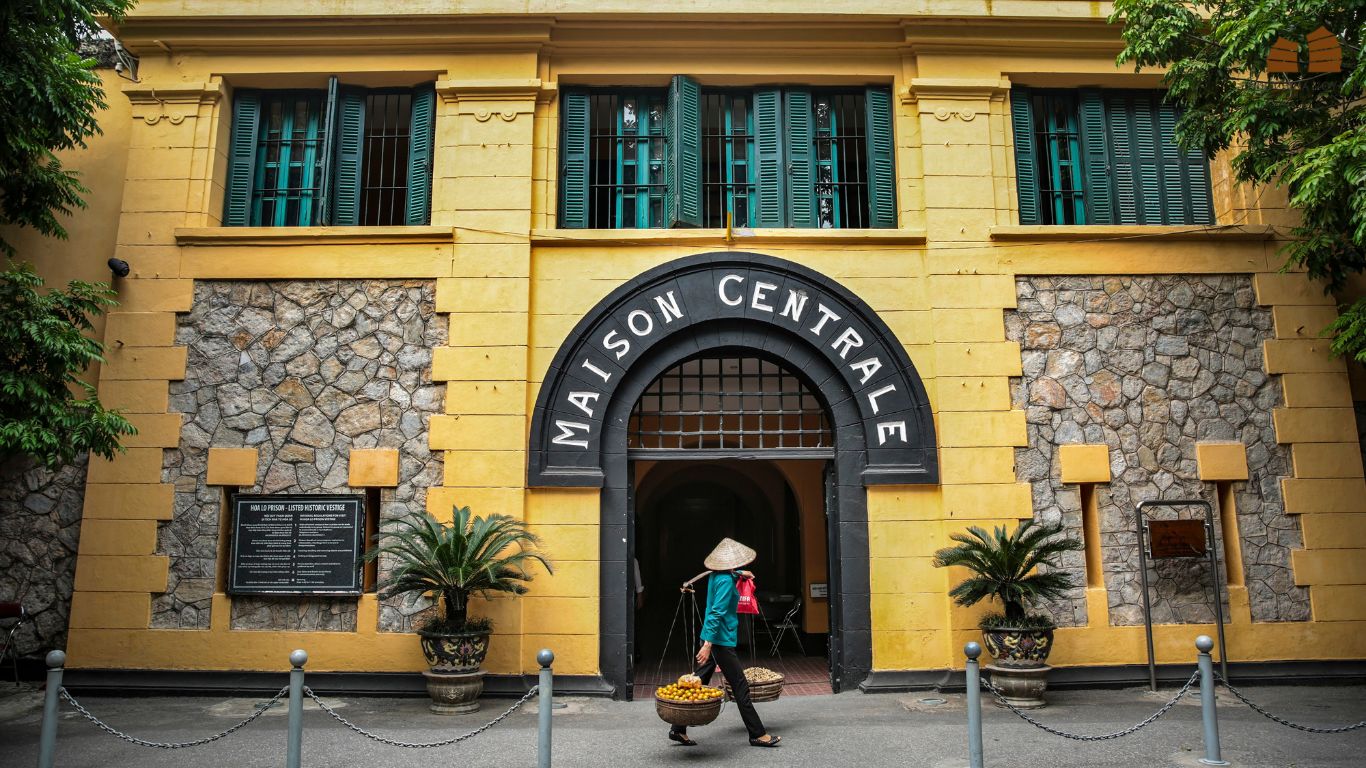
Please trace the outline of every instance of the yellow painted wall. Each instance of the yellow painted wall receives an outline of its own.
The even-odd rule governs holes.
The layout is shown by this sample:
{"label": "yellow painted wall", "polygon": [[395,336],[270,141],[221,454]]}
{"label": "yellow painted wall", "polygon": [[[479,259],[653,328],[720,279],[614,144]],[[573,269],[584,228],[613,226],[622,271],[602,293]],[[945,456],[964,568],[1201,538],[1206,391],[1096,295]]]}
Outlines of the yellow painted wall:
{"label": "yellow painted wall", "polygon": [[[121,341],[100,377],[101,394],[151,423],[166,415],[166,385],[184,375],[185,351],[173,345],[174,313],[189,310],[194,280],[371,276],[436,278],[438,312],[450,314],[450,343],[435,355],[433,377],[447,383],[446,413],[431,420],[430,446],[445,453],[445,482],[429,495],[429,508],[444,515],[454,501],[523,518],[557,555],[557,574],[535,581],[529,596],[480,604],[499,626],[487,667],[494,672],[532,671],[537,648],[554,647],[558,672],[587,675],[598,670],[598,490],[524,488],[528,418],[549,362],[579,318],[609,292],[641,272],[675,258],[708,251],[745,250],[786,258],[828,275],[868,302],[900,338],[926,385],[937,426],[943,482],[935,487],[876,487],[867,491],[875,669],[954,668],[982,610],[951,606],[946,590],[961,574],[932,568],[931,555],[965,524],[1005,524],[1032,516],[1029,487],[1016,481],[1012,451],[1026,442],[1024,414],[1011,408],[1008,379],[1020,374],[1020,349],[1004,336],[1003,313],[1014,306],[1016,275],[1216,273],[1254,274],[1259,300],[1276,315],[1276,339],[1265,346],[1268,371],[1282,375],[1286,405],[1275,414],[1277,432],[1296,457],[1284,494],[1305,531],[1305,547],[1293,557],[1297,580],[1310,587],[1313,622],[1239,625],[1229,630],[1229,653],[1238,660],[1366,658],[1366,574],[1351,565],[1366,560],[1361,470],[1346,370],[1314,335],[1333,307],[1298,274],[1280,274],[1273,225],[1287,220],[1283,207],[1230,184],[1224,162],[1213,164],[1220,221],[1237,227],[1019,227],[1006,97],[1012,84],[1151,87],[1156,80],[1115,69],[1116,32],[1101,23],[1107,4],[1075,2],[785,2],[789,16],[735,26],[733,13],[771,14],[774,3],[699,2],[679,11],[676,23],[595,16],[639,6],[597,2],[513,3],[495,0],[460,5],[480,18],[446,18],[449,5],[428,0],[343,0],[308,13],[274,0],[223,0],[212,7],[215,17],[243,17],[231,25],[186,12],[182,0],[144,0],[119,33],[142,57],[142,84],[127,87],[105,130],[127,142],[127,159],[107,158],[122,211],[89,226],[117,231],[113,253],[135,265],[106,338]],[[568,231],[555,228],[559,88],[565,85],[658,85],[680,72],[710,85],[887,83],[896,95],[899,228],[874,231],[763,230],[729,241],[723,231]],[[285,230],[219,228],[231,88],[272,84],[316,85],[333,72],[361,85],[438,80],[438,113],[431,227]],[[377,632],[374,598],[362,598],[356,633],[234,632],[227,627],[227,595],[217,595],[208,631],[147,630],[149,596],[165,583],[166,559],[154,556],[156,522],[170,517],[171,488],[161,482],[160,447],[147,446],[91,467],[85,516],[102,521],[81,542],[69,659],[77,667],[281,669],[294,646],[311,650],[310,669],[396,671],[421,668],[415,637]],[[1064,666],[1142,662],[1142,629],[1098,625],[1060,630],[1053,662]],[[1158,626],[1158,660],[1189,662],[1191,639],[1208,626]],[[354,24],[353,15],[388,15],[385,25]],[[968,26],[937,18],[949,13],[974,20]]]}
{"label": "yellow painted wall", "polygon": [[[120,94],[121,85],[128,83],[112,70],[97,70],[109,105],[98,120],[103,133],[87,139],[88,149],[64,151],[58,154],[65,167],[78,173],[79,181],[90,191],[82,196],[88,206],[61,220],[69,236],[64,240],[43,236],[30,228],[4,227],[3,237],[15,248],[19,260],[31,263],[50,288],[64,286],[71,280],[109,283],[115,279],[106,264],[113,253],[122,199],[123,181],[128,169],[128,144],[131,131],[130,105]],[[94,318],[95,337],[104,337],[105,317]],[[99,367],[97,363],[82,377],[93,384],[98,378]]]}

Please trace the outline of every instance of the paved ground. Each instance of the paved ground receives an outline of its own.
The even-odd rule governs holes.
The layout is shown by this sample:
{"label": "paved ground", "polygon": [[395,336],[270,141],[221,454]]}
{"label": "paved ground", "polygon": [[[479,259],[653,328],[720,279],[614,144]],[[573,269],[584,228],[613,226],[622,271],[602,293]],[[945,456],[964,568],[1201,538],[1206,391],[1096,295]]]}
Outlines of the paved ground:
{"label": "paved ground", "polygon": [[[554,765],[560,768],[587,767],[767,765],[830,768],[838,766],[951,768],[966,765],[965,714],[962,696],[946,695],[943,705],[918,702],[933,695],[846,695],[793,697],[760,706],[768,727],[786,737],[782,748],[765,750],[748,747],[736,711],[727,708],[715,724],[692,731],[702,745],[690,749],[670,744],[650,702],[621,703],[599,700],[572,700],[554,716]],[[1098,766],[1194,766],[1202,751],[1198,701],[1194,696],[1175,707],[1164,719],[1132,736],[1100,743],[1066,741],[1045,733],[992,706],[986,707],[986,767],[1091,768]],[[536,764],[536,718],[530,705],[495,728],[463,744],[436,750],[405,750],[378,744],[346,731],[312,706],[305,714],[304,765],[376,768],[434,763],[461,766],[531,767]],[[94,766],[283,766],[286,718],[282,707],[220,742],[190,750],[164,751],[124,744],[101,732],[64,706],[56,765],[71,768]],[[1278,726],[1222,695],[1219,710],[1225,757],[1235,765],[1307,768],[1366,766],[1366,728],[1346,735],[1311,735]],[[84,703],[99,716],[134,735],[157,740],[189,740],[227,727],[249,714],[259,700],[185,697],[119,698],[89,696]],[[329,698],[345,716],[378,732],[412,742],[446,738],[481,725],[509,704],[504,700],[487,700],[478,714],[444,718],[428,712],[423,699]],[[1037,717],[1075,732],[1109,732],[1140,721],[1166,699],[1132,688],[1120,691],[1055,692]],[[1313,724],[1341,724],[1366,718],[1366,687],[1261,687],[1248,690],[1263,705],[1284,716]],[[33,690],[16,694],[0,683],[0,767],[36,765],[41,695]]]}

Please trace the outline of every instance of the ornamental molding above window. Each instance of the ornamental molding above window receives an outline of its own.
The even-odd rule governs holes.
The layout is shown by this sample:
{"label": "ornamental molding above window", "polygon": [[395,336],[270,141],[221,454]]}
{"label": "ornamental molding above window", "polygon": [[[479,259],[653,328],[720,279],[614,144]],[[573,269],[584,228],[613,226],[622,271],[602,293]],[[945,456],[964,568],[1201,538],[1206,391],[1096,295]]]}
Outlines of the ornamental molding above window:
{"label": "ornamental molding above window", "polygon": [[479,122],[486,122],[496,116],[506,122],[514,122],[521,114],[533,114],[536,106],[547,104],[555,100],[558,93],[556,84],[545,82],[539,79],[502,79],[498,80],[441,80],[436,82],[436,93],[443,103],[455,105],[457,114],[474,116]]}
{"label": "ornamental molding above window", "polygon": [[178,125],[202,106],[216,104],[222,95],[222,84],[215,82],[177,83],[169,87],[158,87],[147,85],[125,88],[123,92],[132,105],[131,115],[150,126],[165,120],[173,125]]}

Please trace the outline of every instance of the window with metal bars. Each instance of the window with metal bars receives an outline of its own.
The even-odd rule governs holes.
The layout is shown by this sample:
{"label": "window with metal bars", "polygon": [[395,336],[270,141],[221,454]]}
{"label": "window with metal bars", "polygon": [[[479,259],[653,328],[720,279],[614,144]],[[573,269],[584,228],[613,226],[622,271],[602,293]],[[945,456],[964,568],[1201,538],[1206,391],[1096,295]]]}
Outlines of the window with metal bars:
{"label": "window with metal bars", "polygon": [[591,163],[588,182],[590,198],[587,210],[594,229],[663,227],[665,183],[664,172],[664,94],[663,90],[628,93],[596,93],[591,95],[589,140]]}
{"label": "window with metal bars", "polygon": [[633,408],[628,425],[628,449],[637,450],[830,449],[834,444],[829,419],[823,404],[798,376],[769,360],[755,357],[725,356],[702,356],[688,359],[661,374],[646,389]]}
{"label": "window with metal bars", "polygon": [[802,88],[703,91],[695,80],[678,75],[667,91],[637,92],[565,91],[562,104],[560,226],[580,228],[713,227],[808,227],[891,228],[897,226],[891,91],[876,87],[857,90],[814,90]]}
{"label": "window with metal bars", "polygon": [[322,199],[321,182],[323,147],[323,111],[324,95],[320,93],[275,94],[263,99],[259,144],[256,152],[257,162],[256,184],[252,191],[251,208],[252,223],[259,226],[308,226],[316,221]]}
{"label": "window with metal bars", "polygon": [[431,85],[410,89],[369,90],[342,86],[333,77],[325,91],[264,91],[240,90],[235,94],[223,223],[230,226],[381,226],[428,223],[430,214],[431,161],[434,129],[435,94]]}
{"label": "window with metal bars", "polygon": [[814,96],[816,163],[815,198],[818,225],[822,228],[865,228],[869,226],[869,202],[868,198],[866,114],[865,95],[861,93],[819,94]]}
{"label": "window with metal bars", "polygon": [[1214,222],[1208,161],[1201,150],[1183,151],[1176,143],[1175,126],[1180,114],[1175,106],[1165,103],[1162,91],[1080,89],[1072,91],[1014,88],[1011,97],[1020,220],[1024,224],[1210,224]]}
{"label": "window with metal bars", "polygon": [[755,201],[754,169],[755,147],[750,95],[746,93],[702,93],[702,110],[703,226],[713,228],[754,226],[751,217]]}

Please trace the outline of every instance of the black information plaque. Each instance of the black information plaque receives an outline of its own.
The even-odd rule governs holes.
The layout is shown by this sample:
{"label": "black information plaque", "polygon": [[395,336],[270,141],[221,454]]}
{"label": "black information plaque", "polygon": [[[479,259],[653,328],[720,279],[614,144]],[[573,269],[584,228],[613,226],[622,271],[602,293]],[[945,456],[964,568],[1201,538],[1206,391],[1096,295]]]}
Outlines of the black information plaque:
{"label": "black information plaque", "polygon": [[228,593],[233,594],[307,594],[358,595],[362,593],[361,570],[365,534],[364,497],[359,495],[234,495],[232,501],[233,538]]}

